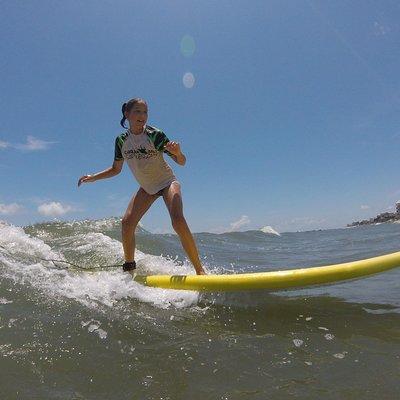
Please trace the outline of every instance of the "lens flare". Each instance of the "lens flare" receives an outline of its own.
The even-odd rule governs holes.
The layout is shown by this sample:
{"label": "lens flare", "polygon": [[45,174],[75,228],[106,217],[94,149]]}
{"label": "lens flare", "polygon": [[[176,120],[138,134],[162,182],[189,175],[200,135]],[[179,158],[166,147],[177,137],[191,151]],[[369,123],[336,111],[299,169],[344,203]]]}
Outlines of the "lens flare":
{"label": "lens flare", "polygon": [[182,39],[181,40],[180,49],[181,47],[181,53],[186,57],[190,57],[194,54],[195,48],[195,43],[193,37],[189,35],[184,35]]}
{"label": "lens flare", "polygon": [[190,72],[188,72],[184,74],[183,79],[183,83],[185,87],[190,89],[191,88],[194,86],[195,80],[194,75]]}

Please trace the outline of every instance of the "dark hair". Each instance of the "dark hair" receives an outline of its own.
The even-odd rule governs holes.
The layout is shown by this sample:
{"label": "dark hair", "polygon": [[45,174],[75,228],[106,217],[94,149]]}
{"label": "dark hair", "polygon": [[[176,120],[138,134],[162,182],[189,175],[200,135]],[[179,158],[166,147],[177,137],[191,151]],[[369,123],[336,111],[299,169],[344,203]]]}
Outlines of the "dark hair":
{"label": "dark hair", "polygon": [[123,117],[120,122],[120,125],[125,128],[126,128],[124,124],[126,119],[125,115],[124,113],[130,111],[136,103],[143,103],[147,105],[146,101],[144,99],[140,98],[134,98],[132,99],[131,99],[127,102],[122,104],[122,111]]}

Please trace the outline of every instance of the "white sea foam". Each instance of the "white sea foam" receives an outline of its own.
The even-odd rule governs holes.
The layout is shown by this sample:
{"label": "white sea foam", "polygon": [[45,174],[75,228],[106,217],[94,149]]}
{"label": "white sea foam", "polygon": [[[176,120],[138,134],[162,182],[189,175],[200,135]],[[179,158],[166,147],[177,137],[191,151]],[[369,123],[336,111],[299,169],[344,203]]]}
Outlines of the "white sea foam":
{"label": "white sea foam", "polygon": [[328,333],[324,335],[325,339],[328,340],[332,340],[336,337],[332,334]]}
{"label": "white sea foam", "polygon": [[88,324],[88,332],[91,333],[96,333],[102,339],[106,339],[108,332],[100,328],[101,324],[99,321],[95,320],[89,320],[91,321],[84,322],[82,321],[81,323],[82,327],[86,327]]}
{"label": "white sea foam", "polygon": [[280,236],[280,234],[270,226],[265,226],[260,229],[263,233],[271,234],[275,235]]}
{"label": "white sea foam", "polygon": [[304,341],[300,339],[293,339],[293,342],[296,347],[301,347],[303,345]]}
{"label": "white sea foam", "polygon": [[23,228],[14,226],[3,221],[0,221],[0,245],[6,249],[6,251],[17,257],[25,257],[29,254],[33,258],[55,258],[64,260],[63,255],[52,251],[51,247],[38,238],[32,237],[30,235],[26,234]]}
{"label": "white sea foam", "polygon": [[[37,258],[66,260],[61,252],[55,251],[40,239],[27,235],[22,228],[0,222],[0,256],[0,262],[3,266],[0,270],[1,275],[22,284],[32,285],[53,298],[67,298],[75,300],[89,307],[95,307],[100,304],[111,307],[123,299],[137,300],[150,303],[160,308],[177,307],[189,307],[197,304],[199,296],[198,292],[161,289],[146,287],[132,280],[130,275],[123,273],[121,269],[95,272],[80,272],[50,268],[52,264],[45,261],[38,261]],[[84,257],[85,252],[107,255],[108,260],[114,261],[123,259],[122,244],[118,241],[100,233],[90,233],[64,239],[66,247],[72,247]],[[169,260],[161,256],[148,255],[136,250],[137,274],[161,273],[168,274],[179,274],[193,273],[193,268],[187,264],[179,265],[173,260]]]}
{"label": "white sea foam", "polygon": [[345,351],[341,353],[337,353],[332,356],[336,358],[339,359],[344,359],[346,354],[348,353]]}

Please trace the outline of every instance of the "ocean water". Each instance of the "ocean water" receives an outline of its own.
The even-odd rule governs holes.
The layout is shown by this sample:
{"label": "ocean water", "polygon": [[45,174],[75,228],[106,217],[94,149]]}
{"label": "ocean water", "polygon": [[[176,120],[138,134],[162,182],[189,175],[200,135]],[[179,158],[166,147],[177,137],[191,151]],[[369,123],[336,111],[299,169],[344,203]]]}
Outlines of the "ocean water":
{"label": "ocean water", "polygon": [[[63,260],[87,268],[121,263],[123,259],[119,218],[45,223],[20,228],[0,221],[0,399],[222,399],[397,399],[400,387],[400,268],[363,279],[333,285],[278,292],[259,291],[228,293],[204,293],[143,287],[117,268],[85,271],[65,268],[68,264],[43,261],[50,259]],[[400,224],[383,224],[346,229],[275,234],[253,231],[221,234],[197,233],[195,237],[203,263],[210,274],[271,270],[332,264],[386,254],[400,249]],[[194,273],[183,252],[178,237],[171,234],[151,234],[140,228],[137,232],[137,249],[138,273]]]}

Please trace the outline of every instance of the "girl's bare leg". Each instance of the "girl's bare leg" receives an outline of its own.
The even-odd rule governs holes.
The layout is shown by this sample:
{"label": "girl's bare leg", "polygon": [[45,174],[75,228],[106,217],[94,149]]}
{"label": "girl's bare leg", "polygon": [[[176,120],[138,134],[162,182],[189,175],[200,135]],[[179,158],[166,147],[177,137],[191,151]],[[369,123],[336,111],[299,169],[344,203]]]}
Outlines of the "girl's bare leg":
{"label": "girl's bare leg", "polygon": [[172,225],[174,229],[179,236],[183,247],[194,267],[198,275],[202,275],[206,274],[200,262],[197,248],[193,237],[185,219],[183,213],[183,206],[180,185],[179,181],[174,181],[168,187],[163,190],[163,198],[170,214]]}
{"label": "girl's bare leg", "polygon": [[122,219],[122,238],[125,260],[127,262],[134,261],[135,245],[135,230],[140,220],[153,203],[158,197],[157,195],[150,195],[141,187],[132,198]]}

